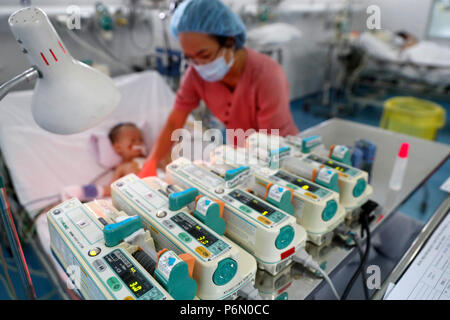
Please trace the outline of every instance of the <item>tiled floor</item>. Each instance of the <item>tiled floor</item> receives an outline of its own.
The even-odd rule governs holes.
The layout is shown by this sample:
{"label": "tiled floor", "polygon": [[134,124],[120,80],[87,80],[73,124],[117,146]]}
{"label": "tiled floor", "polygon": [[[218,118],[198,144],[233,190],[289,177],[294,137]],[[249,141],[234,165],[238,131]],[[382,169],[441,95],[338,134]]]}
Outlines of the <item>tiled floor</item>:
{"label": "tiled floor", "polygon": [[[429,179],[427,184],[428,188],[428,205],[427,209],[423,214],[420,210],[421,204],[423,197],[423,188],[419,189],[399,210],[411,216],[424,222],[428,219],[444,198],[446,194],[438,188],[450,174],[450,160],[447,163]],[[29,245],[24,245],[25,256],[30,268],[34,285],[39,299],[59,299],[52,284],[48,279],[36,255]],[[316,112],[324,109],[317,105],[312,105],[310,111],[305,111],[303,107],[305,101],[303,99],[292,102],[291,107],[294,119],[301,131],[319,123],[327,119],[326,115],[315,115]],[[381,116],[381,110],[374,107],[369,107],[351,116],[346,116],[347,119],[378,127]],[[2,244],[3,251],[5,255],[12,280],[19,298],[25,298],[25,294],[21,288],[21,283],[16,270],[14,262],[10,255]],[[9,299],[11,298],[6,289],[6,280],[3,268],[0,267],[0,299]],[[437,141],[444,143],[450,144],[450,126],[448,126],[438,132]],[[450,114],[450,104],[445,105],[448,114]]]}

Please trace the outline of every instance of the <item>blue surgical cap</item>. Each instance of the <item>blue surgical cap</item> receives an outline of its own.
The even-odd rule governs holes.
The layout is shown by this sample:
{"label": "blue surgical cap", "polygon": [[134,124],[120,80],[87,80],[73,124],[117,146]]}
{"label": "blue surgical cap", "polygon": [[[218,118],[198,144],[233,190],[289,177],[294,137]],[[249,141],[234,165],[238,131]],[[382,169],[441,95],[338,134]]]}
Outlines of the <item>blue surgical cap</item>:
{"label": "blue surgical cap", "polygon": [[224,4],[218,0],[185,0],[177,7],[171,20],[170,27],[172,33],[176,39],[180,32],[196,32],[235,38],[235,45],[237,49],[243,48],[246,38],[246,29],[241,19]]}

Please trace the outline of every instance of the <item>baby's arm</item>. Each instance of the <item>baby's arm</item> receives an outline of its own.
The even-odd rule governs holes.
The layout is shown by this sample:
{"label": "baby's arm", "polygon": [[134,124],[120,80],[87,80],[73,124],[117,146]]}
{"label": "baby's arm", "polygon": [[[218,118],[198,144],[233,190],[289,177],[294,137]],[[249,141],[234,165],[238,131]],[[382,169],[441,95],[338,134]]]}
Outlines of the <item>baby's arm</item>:
{"label": "baby's arm", "polygon": [[[130,162],[123,163],[117,166],[114,173],[111,183],[112,183],[117,180],[126,175],[132,173],[138,174],[139,173],[139,169],[138,165],[134,161],[130,161]],[[110,189],[110,186],[108,186],[108,189]],[[110,190],[107,191],[110,193]]]}
{"label": "baby's arm", "polygon": [[[92,184],[87,185],[78,185],[70,186],[63,188],[61,195],[62,201],[75,197],[82,201],[88,201],[96,198],[111,197],[111,191],[110,184],[105,186],[98,185]],[[123,176],[129,173],[126,166],[120,165],[115,169],[111,183],[119,179]]]}

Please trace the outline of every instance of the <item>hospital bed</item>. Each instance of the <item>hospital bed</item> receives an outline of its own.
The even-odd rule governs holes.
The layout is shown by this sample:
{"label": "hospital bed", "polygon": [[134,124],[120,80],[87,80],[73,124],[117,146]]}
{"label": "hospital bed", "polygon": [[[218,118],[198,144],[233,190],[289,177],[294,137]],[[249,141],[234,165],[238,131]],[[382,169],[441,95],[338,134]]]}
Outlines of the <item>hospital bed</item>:
{"label": "hospital bed", "polygon": [[[431,99],[448,100],[450,95],[450,48],[426,41],[421,42],[409,48],[401,49],[392,44],[392,34],[379,32],[375,34],[366,32],[355,39],[350,39],[339,54],[338,59],[343,67],[340,80],[347,99],[351,103],[356,103],[360,106],[373,105],[381,107],[387,93],[424,96]],[[369,94],[360,96],[357,89],[362,87],[368,88]]]}
{"label": "hospital bed", "polygon": [[56,135],[45,131],[36,125],[31,114],[31,104],[32,90],[12,92],[0,102],[0,169],[5,178],[12,211],[16,219],[21,241],[31,244],[62,297],[72,299],[76,298],[73,292],[67,289],[68,278],[50,251],[50,239],[45,210],[60,201],[59,195],[63,187],[70,185],[81,185],[92,183],[107,184],[112,177],[112,169],[106,167],[92,151],[91,136],[106,136],[110,128],[117,123],[129,121],[136,123],[141,129],[147,149],[153,144],[171,110],[175,95],[162,77],[155,70],[115,77],[114,81],[122,94],[122,100],[112,115],[95,127],[82,133],[66,136]]}

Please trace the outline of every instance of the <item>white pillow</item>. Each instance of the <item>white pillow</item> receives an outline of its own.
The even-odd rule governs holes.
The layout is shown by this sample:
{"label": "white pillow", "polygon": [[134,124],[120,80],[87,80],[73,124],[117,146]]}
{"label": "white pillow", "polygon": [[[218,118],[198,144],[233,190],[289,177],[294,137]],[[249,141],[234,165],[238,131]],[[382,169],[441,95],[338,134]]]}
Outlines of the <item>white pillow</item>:
{"label": "white pillow", "polygon": [[[89,142],[91,149],[94,155],[96,160],[100,166],[110,169],[115,167],[122,162],[122,158],[116,153],[107,133],[103,132],[96,132],[91,135]],[[145,147],[147,151],[151,150],[151,138],[150,140],[151,133],[149,130],[150,126],[146,120],[143,124],[135,124],[140,130],[142,134]]]}
{"label": "white pillow", "polygon": [[121,163],[122,159],[114,150],[109,138],[107,134],[101,133],[93,133],[89,140],[91,151],[93,153],[98,164],[105,168],[113,168]]}

